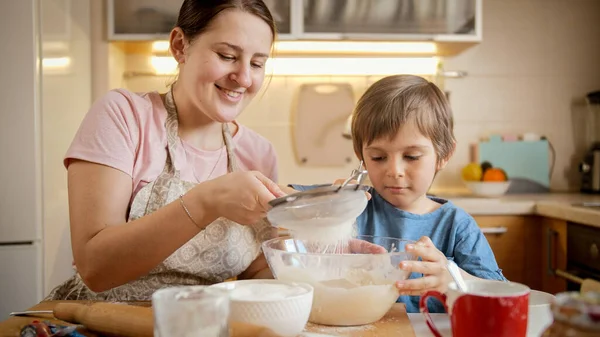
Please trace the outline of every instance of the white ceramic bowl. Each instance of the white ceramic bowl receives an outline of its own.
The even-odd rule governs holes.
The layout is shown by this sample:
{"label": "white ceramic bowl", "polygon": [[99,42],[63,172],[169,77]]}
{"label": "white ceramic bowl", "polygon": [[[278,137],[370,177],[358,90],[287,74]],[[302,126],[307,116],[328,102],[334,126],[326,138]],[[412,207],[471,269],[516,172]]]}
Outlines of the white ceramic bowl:
{"label": "white ceramic bowl", "polygon": [[555,297],[554,295],[544,292],[531,289],[529,297],[529,307],[527,331],[527,336],[540,336],[553,321],[553,317],[550,306]]}
{"label": "white ceramic bowl", "polygon": [[465,181],[467,188],[471,191],[473,195],[483,197],[498,197],[503,195],[507,192],[511,182],[510,181],[500,182],[483,182],[469,181]]}
{"label": "white ceramic bowl", "polygon": [[296,336],[303,331],[308,320],[312,305],[313,297],[313,287],[306,283],[288,282],[277,280],[260,280],[241,280],[216,284],[210,286],[230,290],[230,320],[248,323],[269,328],[279,335],[284,336]]}

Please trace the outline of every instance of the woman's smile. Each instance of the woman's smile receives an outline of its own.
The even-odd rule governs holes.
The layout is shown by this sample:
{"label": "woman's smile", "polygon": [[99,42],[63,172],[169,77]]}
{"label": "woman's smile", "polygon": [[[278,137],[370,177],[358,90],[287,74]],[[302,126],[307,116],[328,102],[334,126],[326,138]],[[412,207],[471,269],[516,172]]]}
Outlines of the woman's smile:
{"label": "woman's smile", "polygon": [[240,101],[243,97],[244,92],[242,91],[230,90],[215,84],[215,86],[219,91],[227,100],[228,101],[236,103]]}

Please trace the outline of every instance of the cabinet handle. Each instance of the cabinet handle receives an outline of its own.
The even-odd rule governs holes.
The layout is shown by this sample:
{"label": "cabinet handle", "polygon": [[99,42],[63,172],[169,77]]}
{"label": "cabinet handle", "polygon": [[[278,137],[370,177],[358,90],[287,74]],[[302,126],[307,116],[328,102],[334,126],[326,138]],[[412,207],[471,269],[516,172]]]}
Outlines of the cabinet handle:
{"label": "cabinet handle", "polygon": [[547,250],[546,254],[547,258],[547,275],[550,276],[556,275],[555,274],[554,266],[553,262],[553,258],[554,256],[552,247],[554,241],[554,237],[557,233],[557,232],[550,228],[548,228],[546,234],[547,246]]}
{"label": "cabinet handle", "polygon": [[508,231],[507,227],[497,226],[499,227],[491,227],[481,228],[482,233],[485,234],[503,234],[507,232]]}
{"label": "cabinet handle", "polygon": [[577,276],[565,271],[559,269],[555,269],[557,270],[554,270],[555,275],[576,283],[578,284],[582,284],[583,280],[583,279]]}
{"label": "cabinet handle", "polygon": [[583,279],[566,271],[559,269],[555,269],[553,261],[554,254],[553,244],[555,240],[555,236],[559,233],[550,228],[549,227],[546,234],[547,244],[547,253],[546,251],[547,259],[547,274],[550,276],[557,276],[578,284],[582,284]]}

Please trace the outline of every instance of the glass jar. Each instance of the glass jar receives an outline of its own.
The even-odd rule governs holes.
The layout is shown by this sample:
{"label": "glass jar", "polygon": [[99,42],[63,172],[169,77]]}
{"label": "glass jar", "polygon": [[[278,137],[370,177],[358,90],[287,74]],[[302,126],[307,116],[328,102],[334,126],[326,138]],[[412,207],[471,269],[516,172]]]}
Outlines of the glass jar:
{"label": "glass jar", "polygon": [[541,337],[585,337],[600,336],[600,292],[588,292],[584,294],[577,292],[565,292],[557,294],[555,299],[551,305],[551,309],[554,320],[553,324],[549,326]]}

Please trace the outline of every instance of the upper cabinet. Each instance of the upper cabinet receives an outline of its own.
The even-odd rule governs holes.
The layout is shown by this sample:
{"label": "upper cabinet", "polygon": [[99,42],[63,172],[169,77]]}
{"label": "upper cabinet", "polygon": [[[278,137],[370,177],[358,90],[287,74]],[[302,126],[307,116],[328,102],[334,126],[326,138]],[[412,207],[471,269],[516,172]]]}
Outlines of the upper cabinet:
{"label": "upper cabinet", "polygon": [[[277,25],[280,40],[351,40],[477,42],[481,40],[481,14],[482,0],[264,0],[272,13]],[[167,39],[170,31],[176,23],[178,12],[183,0],[108,0],[108,40],[148,40]]]}
{"label": "upper cabinet", "polygon": [[358,0],[334,0],[330,1],[302,0],[303,17],[301,35],[303,37],[315,38],[385,40],[430,40],[455,38],[461,40],[479,38],[478,26],[480,18],[480,8],[481,2],[476,0],[376,0],[372,1]]}

